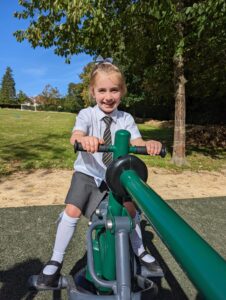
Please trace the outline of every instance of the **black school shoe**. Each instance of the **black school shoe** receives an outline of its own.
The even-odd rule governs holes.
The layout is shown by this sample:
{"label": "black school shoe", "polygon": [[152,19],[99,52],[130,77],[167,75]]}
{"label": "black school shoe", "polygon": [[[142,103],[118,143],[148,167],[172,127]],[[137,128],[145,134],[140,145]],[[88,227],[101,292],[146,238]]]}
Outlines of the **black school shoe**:
{"label": "black school shoe", "polygon": [[[39,275],[38,274],[37,285],[40,287],[52,287],[54,288],[58,286],[59,279],[61,275],[60,272],[62,267],[62,263],[56,262],[58,261],[51,260],[50,261],[46,263],[44,267],[42,269]],[[44,268],[49,265],[52,265],[57,267],[57,268],[56,272],[50,275],[47,275],[43,273]]]}
{"label": "black school shoe", "polygon": [[157,275],[163,274],[163,270],[162,269],[156,260],[152,262],[147,262],[143,260],[143,259],[145,255],[149,255],[150,254],[146,251],[142,252],[139,256],[139,260],[141,264],[147,268],[150,272],[155,273],[157,274],[155,275]]}

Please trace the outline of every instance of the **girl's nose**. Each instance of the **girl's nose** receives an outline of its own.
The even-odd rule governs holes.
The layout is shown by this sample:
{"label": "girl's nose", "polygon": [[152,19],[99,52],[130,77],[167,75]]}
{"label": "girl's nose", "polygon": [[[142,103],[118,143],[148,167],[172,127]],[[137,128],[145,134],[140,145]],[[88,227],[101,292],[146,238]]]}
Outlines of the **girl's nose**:
{"label": "girl's nose", "polygon": [[111,92],[106,92],[105,97],[107,100],[108,100],[112,99],[112,95]]}

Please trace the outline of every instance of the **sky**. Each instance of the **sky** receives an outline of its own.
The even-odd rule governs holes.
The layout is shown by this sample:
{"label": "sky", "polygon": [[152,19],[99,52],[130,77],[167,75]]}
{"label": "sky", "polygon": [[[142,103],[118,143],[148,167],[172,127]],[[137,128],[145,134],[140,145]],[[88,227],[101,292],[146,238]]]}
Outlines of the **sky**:
{"label": "sky", "polygon": [[27,41],[21,43],[17,42],[13,34],[16,30],[27,28],[29,22],[24,20],[19,20],[13,16],[13,12],[21,10],[18,0],[0,0],[0,85],[8,65],[12,70],[13,77],[16,85],[16,90],[17,94],[21,90],[29,96],[35,96],[41,93],[46,85],[49,84],[53,87],[57,87],[61,95],[63,96],[67,94],[67,90],[69,82],[78,83],[80,80],[79,75],[86,64],[92,61],[92,57],[85,54],[80,54],[76,56],[73,56],[70,64],[65,64],[65,59],[54,54],[53,48],[50,49],[40,48],[33,49]]}

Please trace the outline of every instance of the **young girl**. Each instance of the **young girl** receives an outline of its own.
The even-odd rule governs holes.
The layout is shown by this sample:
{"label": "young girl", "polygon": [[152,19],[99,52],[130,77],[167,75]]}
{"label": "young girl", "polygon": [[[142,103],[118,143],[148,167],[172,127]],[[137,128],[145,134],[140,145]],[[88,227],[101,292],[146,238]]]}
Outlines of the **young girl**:
{"label": "young girl", "polygon": [[[124,78],[118,67],[108,62],[101,62],[96,65],[91,73],[90,82],[90,93],[96,102],[96,106],[87,108],[80,111],[77,117],[70,141],[73,146],[75,141],[82,143],[83,148],[88,152],[79,152],[78,156],[74,164],[75,171],[73,175],[70,188],[65,201],[66,207],[60,218],[58,225],[53,253],[50,261],[44,267],[38,277],[38,284],[46,286],[57,286],[65,251],[72,237],[81,214],[90,217],[100,202],[104,197],[108,191],[105,181],[106,168],[111,160],[110,154],[97,153],[98,145],[114,143],[115,132],[120,129],[124,129],[129,131],[131,135],[130,144],[138,146],[146,146],[148,154],[153,155],[159,154],[162,146],[160,142],[151,140],[147,141],[143,140],[132,116],[127,113],[117,109],[121,101],[121,97],[125,95],[127,89]],[[141,262],[153,272],[161,272],[161,269],[154,257],[147,253],[144,248],[139,223],[139,216],[132,201],[125,201],[124,205],[128,211],[131,217],[135,219],[136,226],[130,236],[132,246],[134,252],[139,258]]]}

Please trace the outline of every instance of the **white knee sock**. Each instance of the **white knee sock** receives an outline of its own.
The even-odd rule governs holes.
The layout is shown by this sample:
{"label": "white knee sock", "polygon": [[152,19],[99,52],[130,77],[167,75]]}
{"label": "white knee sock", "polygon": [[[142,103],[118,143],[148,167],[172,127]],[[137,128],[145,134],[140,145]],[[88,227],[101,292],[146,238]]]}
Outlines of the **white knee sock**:
{"label": "white knee sock", "polygon": [[[134,253],[138,256],[140,256],[145,250],[143,243],[141,230],[140,225],[140,217],[138,212],[136,212],[136,215],[134,219],[136,225],[135,228],[130,235],[130,239]],[[150,263],[156,260],[155,259],[155,258],[149,254],[147,254],[141,259],[144,260],[146,262]]]}
{"label": "white knee sock", "polygon": [[[73,218],[67,215],[65,211],[64,211],[58,224],[58,225],[53,252],[51,259],[52,260],[58,261],[60,263],[62,262],[64,257],[65,251],[74,233],[76,227],[77,221],[78,223],[79,218]],[[57,266],[48,265],[44,268],[43,272],[44,274],[49,275],[53,274],[57,270]]]}

